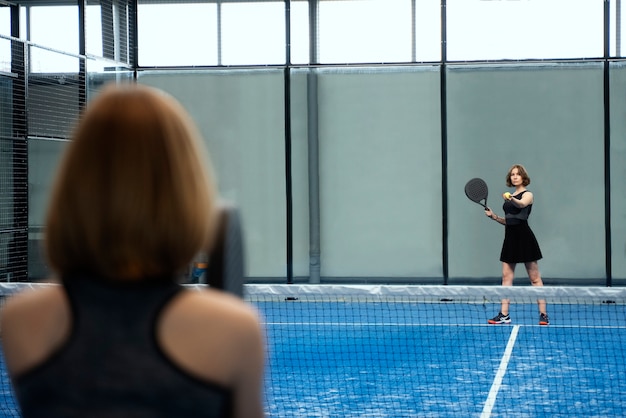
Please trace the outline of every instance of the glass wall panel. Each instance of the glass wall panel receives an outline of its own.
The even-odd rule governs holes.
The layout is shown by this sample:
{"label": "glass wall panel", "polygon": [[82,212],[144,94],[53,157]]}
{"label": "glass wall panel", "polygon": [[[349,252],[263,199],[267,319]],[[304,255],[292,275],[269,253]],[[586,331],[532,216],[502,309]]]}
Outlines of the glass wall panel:
{"label": "glass wall panel", "polygon": [[626,175],[626,116],[626,96],[624,92],[626,88],[626,63],[612,63],[610,68],[611,74],[610,80],[611,132],[610,162],[611,192],[611,218],[612,256],[611,260],[612,268],[612,276],[616,284],[626,284],[626,191],[625,183]]}
{"label": "glass wall panel", "polygon": [[218,177],[220,193],[227,200],[235,203],[241,208],[247,260],[247,277],[280,278],[284,281],[286,274],[286,214],[284,104],[283,71],[263,69],[252,71],[164,72],[139,72],[139,83],[155,86],[172,94],[190,111],[206,141]]}
{"label": "glass wall panel", "polygon": [[447,0],[447,44],[449,60],[481,60],[603,57],[604,0],[537,0],[515,1],[454,0]]}
{"label": "glass wall panel", "polygon": [[48,140],[30,139],[28,145],[28,197],[29,211],[28,215],[29,233],[29,251],[28,276],[30,280],[39,280],[48,278],[49,272],[43,251],[44,230],[46,211],[54,177],[60,160],[68,142],[63,140]]}
{"label": "glass wall panel", "polygon": [[42,48],[31,46],[29,50],[31,56],[40,60],[31,64],[32,69],[38,72],[29,74],[27,79],[28,85],[27,105],[28,113],[28,274],[29,280],[43,280],[49,278],[50,271],[47,267],[43,251],[44,227],[48,199],[57,166],[72,130],[78,118],[82,106],[81,97],[84,90],[78,72],[81,63],[78,57]]}
{"label": "glass wall panel", "polygon": [[30,139],[28,144],[29,162],[29,227],[34,228],[43,228],[45,221],[45,214],[53,179],[62,155],[69,141],[63,140]]}
{"label": "glass wall panel", "polygon": [[[450,66],[448,72],[448,102],[449,244],[449,278],[460,281],[467,279],[499,277],[501,273],[499,257],[504,231],[501,225],[485,217],[482,208],[466,198],[463,191],[465,182],[474,177],[484,178],[490,188],[489,205],[502,217],[502,193],[506,191],[505,177],[512,163],[521,163],[528,169],[532,182],[528,188],[534,193],[535,201],[529,222],[539,241],[544,257],[539,266],[545,279],[597,279],[604,284],[605,272],[603,81],[603,65],[599,64],[546,65]],[[517,282],[528,283],[524,269],[519,266]]]}
{"label": "glass wall panel", "polygon": [[[28,95],[27,99],[29,135],[39,137],[65,138],[69,137],[72,127],[77,119],[82,105],[81,100],[81,81],[78,74],[79,62],[77,58],[49,51],[42,55],[51,58],[45,61],[43,67],[48,63],[53,62],[67,70],[69,66],[75,68],[75,72],[59,72],[51,71],[47,73],[39,73],[28,78]],[[29,48],[34,51],[39,48]]]}
{"label": "glass wall panel", "polygon": [[[321,280],[376,278],[385,280],[442,277],[441,149],[439,90],[439,73],[437,67],[401,68],[384,68],[321,69],[309,74],[305,71],[293,73],[292,147],[294,224],[294,272],[296,276],[308,276],[308,207],[311,199],[319,199],[320,224]],[[310,113],[317,114],[319,166],[319,196],[310,195],[307,178],[311,157],[308,153],[308,123],[316,123]],[[307,99],[308,83],[316,82],[317,102],[309,103]]]}

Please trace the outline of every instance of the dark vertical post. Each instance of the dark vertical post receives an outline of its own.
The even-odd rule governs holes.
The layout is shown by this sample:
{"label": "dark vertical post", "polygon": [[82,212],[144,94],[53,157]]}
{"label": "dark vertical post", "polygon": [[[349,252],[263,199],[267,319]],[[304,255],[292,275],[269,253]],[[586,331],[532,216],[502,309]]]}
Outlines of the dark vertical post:
{"label": "dark vertical post", "polygon": [[443,278],[443,284],[447,286],[449,273],[448,266],[448,196],[447,153],[447,76],[446,72],[447,54],[447,27],[446,0],[441,0],[441,56],[440,79],[440,100],[441,122],[441,159],[442,181],[442,256]]}
{"label": "dark vertical post", "polygon": [[129,50],[130,54],[129,61],[132,67],[134,75],[134,80],[137,81],[138,61],[138,0],[131,0],[129,3],[130,8],[129,13],[129,24],[131,32],[129,39],[130,43]]}
{"label": "dark vertical post", "polygon": [[610,108],[610,64],[609,60],[610,56],[610,2],[605,0],[604,5],[604,67],[603,71],[604,97],[604,166],[605,192],[605,252],[606,286],[612,286],[612,248],[611,225],[611,155],[610,151],[611,141],[611,134],[610,125],[611,121]]}
{"label": "dark vertical post", "polygon": [[286,266],[287,284],[293,284],[293,234],[292,181],[291,150],[291,82],[290,77],[291,73],[290,68],[291,63],[290,44],[291,37],[290,30],[290,0],[285,0],[285,16],[286,32],[285,53],[286,63],[284,71],[284,124],[285,146],[285,169],[286,215]]}

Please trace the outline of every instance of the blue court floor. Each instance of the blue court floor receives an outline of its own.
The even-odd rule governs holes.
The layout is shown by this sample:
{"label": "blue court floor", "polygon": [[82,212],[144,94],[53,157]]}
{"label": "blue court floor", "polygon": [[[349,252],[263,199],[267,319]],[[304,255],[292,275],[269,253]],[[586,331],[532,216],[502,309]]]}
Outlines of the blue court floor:
{"label": "blue court floor", "polygon": [[[254,302],[263,318],[268,347],[265,392],[266,412],[269,417],[609,417],[626,416],[626,307],[622,304],[564,305],[549,304],[550,326],[539,326],[536,305],[511,305],[512,324],[506,325],[486,325],[486,319],[496,314],[499,306],[494,304],[398,303],[312,302],[296,301]],[[3,364],[0,362],[0,417],[19,417]]]}
{"label": "blue court floor", "polygon": [[268,415],[275,417],[609,417],[626,416],[626,318],[624,305],[549,305],[551,326],[538,326],[537,305],[511,305],[511,325],[487,325],[486,319],[498,313],[499,305],[393,304],[314,303],[293,301],[258,304],[265,318],[269,347],[269,364],[266,389]]}

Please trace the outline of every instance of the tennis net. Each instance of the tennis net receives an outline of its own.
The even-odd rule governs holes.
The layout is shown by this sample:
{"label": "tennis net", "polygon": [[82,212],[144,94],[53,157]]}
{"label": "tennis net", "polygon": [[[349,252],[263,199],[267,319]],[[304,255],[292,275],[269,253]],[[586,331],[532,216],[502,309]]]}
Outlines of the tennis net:
{"label": "tennis net", "polygon": [[[268,343],[267,406],[270,416],[343,417],[451,417],[626,416],[626,289],[598,287],[512,287],[324,285],[258,285],[247,287],[247,298],[258,307],[265,321]],[[510,299],[511,324],[490,326],[486,320],[498,314],[502,298]],[[546,300],[550,326],[539,326],[538,300]]]}
{"label": "tennis net", "polygon": [[[265,406],[267,415],[273,417],[454,417],[460,416],[493,417],[626,416],[626,289],[598,287],[549,287],[353,285],[246,285],[245,298],[259,310],[265,329],[268,349],[265,383]],[[0,369],[0,416],[19,416],[3,362]],[[498,314],[502,298],[510,299],[511,324],[489,325],[486,320]],[[0,291],[4,297],[35,284],[2,283]],[[539,326],[538,300],[546,300],[550,326]]]}

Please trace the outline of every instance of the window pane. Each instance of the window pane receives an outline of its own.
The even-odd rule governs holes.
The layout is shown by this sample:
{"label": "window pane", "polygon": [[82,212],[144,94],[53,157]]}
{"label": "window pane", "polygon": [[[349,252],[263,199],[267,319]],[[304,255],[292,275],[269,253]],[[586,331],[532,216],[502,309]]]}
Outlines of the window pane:
{"label": "window pane", "polygon": [[[0,72],[11,72],[11,44],[9,40],[0,37]],[[7,36],[11,35],[10,15],[10,11],[9,7],[4,6],[0,6],[0,34]]]}
{"label": "window pane", "polygon": [[101,9],[101,5],[96,6],[87,6],[86,9],[85,25],[86,39],[86,53],[99,56],[103,56],[102,30]]}
{"label": "window pane", "polygon": [[309,9],[308,2],[300,1],[292,1],[290,13],[291,23],[290,27],[291,31],[290,37],[291,45],[291,63],[298,64],[305,64],[310,63],[309,54],[309,38],[310,34],[309,25]]}
{"label": "window pane", "polygon": [[447,43],[449,60],[537,59],[560,58],[599,57],[603,56],[603,0],[529,0],[523,1],[447,0]]}
{"label": "window pane", "polygon": [[85,27],[86,45],[86,54],[102,57],[120,62],[129,63],[131,55],[130,48],[133,28],[130,25],[131,13],[130,0],[116,0],[114,3],[106,0],[92,0],[93,4],[86,7]]}
{"label": "window pane", "polygon": [[11,42],[6,39],[0,38],[0,72],[11,73]]}
{"label": "window pane", "polygon": [[441,9],[440,0],[425,0],[416,2],[415,25],[415,41],[416,45],[415,58],[416,61],[439,61],[441,58]]}
{"label": "window pane", "polygon": [[79,71],[79,66],[80,62],[77,56],[65,54],[43,48],[40,48],[32,46],[30,49],[31,62],[30,63],[30,69],[32,73],[66,73],[77,74]]}
{"label": "window pane", "polygon": [[[78,6],[40,6],[31,8],[30,15],[30,40],[37,45],[43,47],[30,47],[30,68],[32,72],[43,73],[79,73],[79,61],[77,57],[79,50]],[[65,52],[71,55],[66,55],[53,50]]]}
{"label": "window pane", "polygon": [[78,11],[78,6],[37,6],[30,9],[30,41],[36,44],[47,47],[74,54],[79,54],[79,48]]}
{"label": "window pane", "polygon": [[9,7],[4,6],[0,4],[0,34],[8,36],[10,36],[11,32],[10,23],[10,11]]}
{"label": "window pane", "polygon": [[412,57],[411,44],[412,37],[411,10],[411,0],[321,0],[319,11],[319,63],[410,62]]}
{"label": "window pane", "polygon": [[281,1],[264,3],[228,3],[222,5],[222,52],[223,56],[222,65],[282,64],[286,62],[285,45],[286,41],[285,32],[285,4]]}
{"label": "window pane", "polygon": [[143,66],[175,66],[198,65],[217,65],[218,61],[217,46],[217,8],[215,4],[147,4],[138,6],[138,36],[139,64]]}
{"label": "window pane", "polygon": [[624,56],[624,47],[626,47],[623,41],[626,41],[624,32],[626,28],[624,22],[626,18],[626,4],[623,4],[623,0],[617,0],[610,3],[611,8],[610,13],[611,18],[610,27],[610,40],[611,38],[610,47],[610,52],[611,56],[618,57]]}

